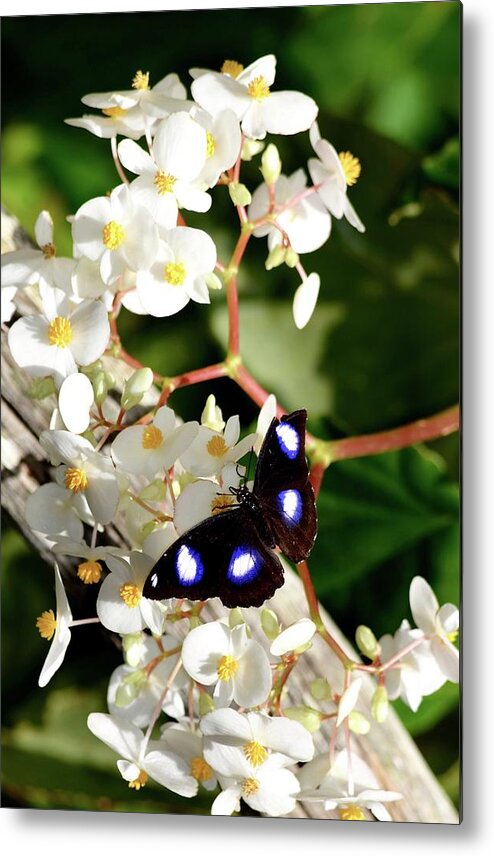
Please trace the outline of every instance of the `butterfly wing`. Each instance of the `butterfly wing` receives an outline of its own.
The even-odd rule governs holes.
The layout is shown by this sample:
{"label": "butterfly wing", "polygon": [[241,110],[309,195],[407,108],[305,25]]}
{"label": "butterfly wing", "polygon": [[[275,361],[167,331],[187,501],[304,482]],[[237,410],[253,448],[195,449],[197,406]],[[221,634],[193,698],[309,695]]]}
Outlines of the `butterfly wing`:
{"label": "butterfly wing", "polygon": [[267,432],[258,460],[253,491],[257,499],[265,521],[273,536],[274,541],[288,559],[296,563],[308,558],[317,534],[317,514],[313,490],[309,480],[309,472],[305,454],[305,435],[307,416],[306,410],[299,410],[281,418],[273,420]]}
{"label": "butterfly wing", "polygon": [[256,527],[255,517],[250,509],[242,505],[237,508],[228,510],[209,518],[192,528],[171,545],[151,570],[143,589],[143,595],[151,599],[186,598],[190,600],[204,600],[217,595],[226,607],[244,606],[259,606],[274,594],[275,590],[283,584],[283,569],[277,556],[263,541]]}

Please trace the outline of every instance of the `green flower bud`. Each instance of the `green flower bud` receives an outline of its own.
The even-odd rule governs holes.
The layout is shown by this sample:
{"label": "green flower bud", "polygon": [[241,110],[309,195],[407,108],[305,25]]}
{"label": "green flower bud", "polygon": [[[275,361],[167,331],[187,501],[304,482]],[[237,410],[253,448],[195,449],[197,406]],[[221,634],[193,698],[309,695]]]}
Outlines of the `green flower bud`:
{"label": "green flower bud", "polygon": [[245,623],[245,620],[239,607],[237,607],[230,610],[228,618],[229,627],[234,629],[234,627]]}
{"label": "green flower bud", "polygon": [[205,276],[205,280],[209,290],[222,290],[223,285],[221,280],[213,271]]}
{"label": "green flower bud", "polygon": [[267,146],[261,158],[261,172],[267,185],[274,185],[280,176],[282,167],[281,161],[277,147],[272,143]]}
{"label": "green flower bud", "polygon": [[311,733],[318,731],[321,725],[322,715],[319,711],[306,705],[299,705],[282,710],[284,715],[291,719],[299,722]]}
{"label": "green flower bud", "polygon": [[285,264],[290,268],[295,268],[299,261],[299,256],[290,246],[286,251],[285,260]]}
{"label": "green flower bud", "polygon": [[351,711],[348,717],[348,721],[350,730],[355,734],[364,735],[368,733],[370,729],[370,724],[368,720],[359,712],[354,710],[355,711]]}
{"label": "green flower bud", "polygon": [[279,634],[281,629],[276,615],[272,610],[265,608],[261,611],[260,620],[262,629],[268,640],[273,641]]}
{"label": "green flower bud", "polygon": [[167,487],[161,478],[156,478],[140,492],[139,497],[145,501],[151,501],[160,502],[165,498],[167,491]]}
{"label": "green flower bud", "polygon": [[276,245],[269,253],[267,258],[265,262],[265,267],[267,271],[271,270],[276,267],[280,266],[285,260],[286,253],[286,249],[280,245]]}
{"label": "green flower bud", "polygon": [[247,138],[244,142],[242,149],[241,158],[242,160],[247,162],[252,160],[252,158],[261,152],[265,148],[265,143],[261,141],[254,140]]}
{"label": "green flower bud", "polygon": [[215,706],[212,697],[205,692],[201,692],[199,696],[199,702],[198,704],[199,714],[201,717],[215,710]]}
{"label": "green flower bud", "polygon": [[122,646],[126,663],[135,668],[140,663],[143,650],[143,645],[145,636],[141,631],[136,633],[126,634],[122,635]]}
{"label": "green flower bud", "polygon": [[45,378],[38,378],[33,381],[28,392],[29,398],[36,400],[42,400],[56,392],[53,377],[47,377]]}
{"label": "green flower bud", "polygon": [[330,686],[326,678],[318,678],[313,680],[310,686],[310,691],[313,697],[317,700],[328,700],[332,698],[332,691]]}
{"label": "green flower bud", "polygon": [[355,637],[357,646],[363,655],[373,661],[380,653],[380,646],[374,634],[370,628],[364,625],[359,625],[357,628]]}
{"label": "green flower bud", "polygon": [[237,206],[245,206],[250,204],[252,198],[248,189],[244,184],[236,182],[231,182],[229,185],[229,192],[232,202]]}
{"label": "green flower bud", "polygon": [[124,386],[121,399],[121,405],[124,410],[128,411],[133,407],[140,403],[144,395],[150,388],[153,382],[153,373],[150,368],[144,367],[135,371],[127,380]]}
{"label": "green flower bud", "polygon": [[201,424],[209,428],[214,431],[222,431],[225,426],[225,422],[224,422],[221,409],[216,404],[216,400],[214,395],[210,394],[207,399],[204,409],[201,415]]}
{"label": "green flower bud", "polygon": [[384,722],[387,716],[389,705],[387,689],[383,685],[379,685],[375,691],[371,703],[371,713],[376,722],[380,723]]}
{"label": "green flower bud", "polygon": [[116,385],[114,376],[102,370],[99,370],[92,375],[92,382],[96,405],[101,405],[106,398],[109,390]]}

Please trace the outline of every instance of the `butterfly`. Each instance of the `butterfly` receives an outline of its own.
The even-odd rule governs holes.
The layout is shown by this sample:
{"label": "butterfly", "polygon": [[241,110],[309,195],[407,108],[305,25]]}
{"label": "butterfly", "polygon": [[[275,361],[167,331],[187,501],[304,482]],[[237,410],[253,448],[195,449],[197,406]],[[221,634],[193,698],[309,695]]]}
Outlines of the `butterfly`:
{"label": "butterfly", "polygon": [[192,527],[171,545],[152,568],[143,588],[143,596],[151,599],[186,598],[193,601],[218,596],[226,607],[261,606],[284,583],[283,568],[274,548],[279,548],[289,560],[297,564],[309,556],[317,534],[317,512],[305,454],[305,429],[307,418],[307,410],[297,410],[290,414],[272,420],[259,453],[252,492],[245,484],[230,490],[238,503]]}

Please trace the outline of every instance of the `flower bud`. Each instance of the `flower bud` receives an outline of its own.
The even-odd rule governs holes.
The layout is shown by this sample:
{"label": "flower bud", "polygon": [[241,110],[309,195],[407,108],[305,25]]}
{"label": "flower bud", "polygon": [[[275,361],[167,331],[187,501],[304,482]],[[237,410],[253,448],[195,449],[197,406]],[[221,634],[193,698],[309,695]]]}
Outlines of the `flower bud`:
{"label": "flower bud", "polygon": [[136,668],[142,660],[146,652],[145,642],[146,636],[141,632],[136,633],[126,634],[122,635],[122,644],[125,661],[131,667]]}
{"label": "flower bud", "polygon": [[161,478],[156,478],[140,492],[139,496],[142,500],[160,502],[166,497],[167,487]]}
{"label": "flower bud", "polygon": [[313,680],[310,686],[310,692],[314,699],[319,700],[328,700],[332,698],[332,691],[330,686],[326,678],[318,678]]}
{"label": "flower bud", "polygon": [[272,610],[265,608],[261,611],[260,620],[262,629],[268,640],[273,641],[279,634],[281,629],[276,615]]}
{"label": "flower bud", "polygon": [[216,400],[214,395],[210,394],[207,399],[204,409],[201,415],[201,424],[214,431],[222,431],[225,426],[225,422],[224,422],[221,409],[216,404]]}
{"label": "flower bud", "polygon": [[206,692],[201,692],[199,696],[198,711],[201,717],[215,710],[214,702],[211,696]]}
{"label": "flower bud", "polygon": [[348,720],[350,730],[355,734],[364,735],[368,733],[370,729],[370,724],[368,720],[359,712],[354,710],[349,713]]}
{"label": "flower bud", "polygon": [[245,623],[245,620],[239,607],[234,607],[236,608],[231,609],[229,613],[228,619],[229,627],[234,629],[234,627]]}
{"label": "flower bud", "polygon": [[278,180],[281,173],[282,165],[278,150],[274,144],[270,143],[265,150],[261,159],[261,173],[267,185],[274,185]]}
{"label": "flower bud", "polygon": [[124,386],[121,399],[121,405],[124,410],[128,411],[133,407],[140,403],[144,395],[150,388],[153,382],[153,373],[150,368],[144,367],[135,371],[127,380]]}
{"label": "flower bud", "polygon": [[387,691],[384,685],[379,685],[375,691],[371,703],[371,713],[376,722],[380,723],[384,722],[387,716],[389,706],[388,695]]}
{"label": "flower bud", "polygon": [[132,703],[139,695],[143,686],[147,679],[144,670],[136,670],[125,677],[122,681],[116,692],[115,703],[117,707],[126,707]]}
{"label": "flower bud", "polygon": [[280,245],[276,245],[269,253],[267,258],[265,262],[265,267],[267,271],[271,270],[276,267],[280,266],[285,260],[286,254],[286,249]]}
{"label": "flower bud", "polygon": [[306,705],[298,705],[282,710],[285,716],[300,723],[311,733],[318,731],[321,725],[322,715],[319,711]]}
{"label": "flower bud", "polygon": [[241,155],[241,159],[247,162],[253,160],[251,159],[263,150],[266,144],[264,142],[247,138],[243,144]]}
{"label": "flower bud", "polygon": [[355,637],[357,646],[363,655],[373,661],[380,653],[380,646],[374,634],[370,628],[364,625],[359,625],[357,628]]}
{"label": "flower bud", "polygon": [[250,204],[252,198],[248,188],[244,184],[236,182],[231,182],[229,185],[229,192],[232,202],[237,206],[246,206]]}
{"label": "flower bud", "polygon": [[55,393],[55,387],[53,378],[52,376],[44,378],[38,378],[33,381],[28,393],[30,398],[36,400],[42,400],[50,395]]}
{"label": "flower bud", "polygon": [[205,280],[209,290],[222,290],[223,285],[219,277],[212,271],[205,276]]}
{"label": "flower bud", "polygon": [[115,380],[112,375],[102,370],[99,370],[93,374],[92,381],[95,402],[98,406],[101,405],[107,396],[109,389],[115,386]]}
{"label": "flower bud", "polygon": [[290,268],[295,268],[299,261],[299,255],[294,251],[292,247],[289,247],[286,251],[285,260],[285,264]]}

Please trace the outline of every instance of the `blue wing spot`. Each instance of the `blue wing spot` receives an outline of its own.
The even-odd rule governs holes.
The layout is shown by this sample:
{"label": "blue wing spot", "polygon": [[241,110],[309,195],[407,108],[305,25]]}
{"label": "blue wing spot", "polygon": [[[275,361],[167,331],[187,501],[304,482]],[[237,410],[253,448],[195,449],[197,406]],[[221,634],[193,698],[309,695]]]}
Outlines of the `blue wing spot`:
{"label": "blue wing spot", "polygon": [[202,579],[204,572],[204,566],[199,553],[189,546],[183,544],[179,549],[176,555],[175,561],[176,573],[178,579],[181,584],[185,586],[190,586],[196,584]]}
{"label": "blue wing spot", "polygon": [[295,489],[289,489],[280,492],[277,497],[278,506],[283,516],[289,524],[298,524],[301,518],[303,511],[303,505],[301,496],[299,491]]}
{"label": "blue wing spot", "polygon": [[296,459],[300,445],[300,438],[298,432],[291,424],[281,422],[275,429],[279,444],[283,453],[290,459]]}
{"label": "blue wing spot", "polygon": [[263,563],[260,553],[252,547],[244,546],[238,546],[233,552],[230,561],[227,573],[227,578],[232,582],[238,585],[242,585],[255,579],[260,571]]}

